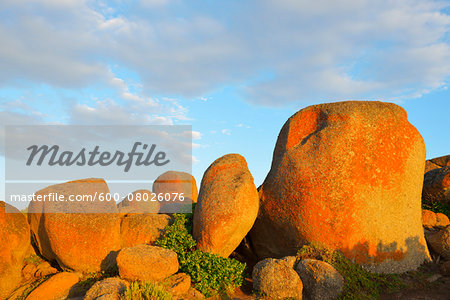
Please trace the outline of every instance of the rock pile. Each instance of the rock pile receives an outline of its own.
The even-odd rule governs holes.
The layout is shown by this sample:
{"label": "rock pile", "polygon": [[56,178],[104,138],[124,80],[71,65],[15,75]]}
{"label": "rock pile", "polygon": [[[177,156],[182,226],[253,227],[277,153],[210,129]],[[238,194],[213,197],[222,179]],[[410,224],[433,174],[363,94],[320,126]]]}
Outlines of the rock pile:
{"label": "rock pile", "polygon": [[[113,201],[34,201],[29,204],[27,217],[9,204],[0,203],[0,299],[17,299],[38,280],[47,279],[31,292],[26,299],[117,299],[138,282],[142,284],[156,282],[176,299],[198,299],[204,296],[192,287],[197,278],[182,267],[187,260],[185,254],[156,246],[174,220],[171,204],[133,201],[133,197],[152,197],[152,193],[183,193],[188,202],[196,203],[191,229],[199,250],[189,245],[191,253],[209,252],[223,257],[231,256],[245,258],[244,252],[257,260],[251,273],[254,293],[276,299],[337,299],[344,288],[344,277],[334,267],[323,261],[310,258],[299,259],[295,256],[301,246],[313,243],[341,252],[350,260],[373,272],[389,273],[413,270],[429,258],[428,246],[433,257],[443,260],[440,267],[442,276],[450,276],[450,221],[444,210],[450,203],[450,155],[425,161],[425,147],[422,137],[408,121],[404,110],[392,103],[350,101],[310,106],[301,110],[286,121],[278,137],[270,171],[262,185],[257,189],[244,157],[238,154],[229,154],[216,159],[204,173],[198,194],[195,179],[189,173],[169,171],[155,179],[152,190],[137,190],[118,204]],[[99,193],[110,193],[104,179],[89,178],[50,186],[37,192],[35,197],[56,193],[65,197],[72,195],[92,196]],[[103,275],[117,273],[111,278],[100,277],[86,289],[86,277],[88,273],[104,271]],[[442,214],[421,208],[421,200],[430,207],[443,207]],[[33,253],[31,243],[42,260],[29,262],[25,258]],[[175,205],[185,205],[179,201]]]}

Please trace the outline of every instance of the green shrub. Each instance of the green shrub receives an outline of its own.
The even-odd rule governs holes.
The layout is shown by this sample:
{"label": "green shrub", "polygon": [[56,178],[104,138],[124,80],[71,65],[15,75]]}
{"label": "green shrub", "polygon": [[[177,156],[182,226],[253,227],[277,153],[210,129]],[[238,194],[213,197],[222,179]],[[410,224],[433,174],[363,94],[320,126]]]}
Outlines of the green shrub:
{"label": "green shrub", "polygon": [[167,227],[165,233],[163,237],[156,241],[156,245],[165,248],[170,249],[174,251],[178,254],[179,259],[184,256],[186,252],[192,249],[196,246],[196,243],[192,236],[188,230],[187,225],[191,222],[185,214],[174,214],[174,223]]}
{"label": "green shrub", "polygon": [[131,282],[124,293],[121,297],[121,299],[126,300],[171,300],[173,299],[170,293],[165,290],[160,284],[151,282],[143,283],[137,281],[135,282]]}
{"label": "green shrub", "polygon": [[181,271],[190,275],[192,282],[194,282],[196,288],[207,297],[219,292],[223,293],[231,290],[235,287],[242,285],[244,277],[245,264],[241,263],[234,259],[220,257],[214,254],[203,252],[199,250],[186,253],[185,261],[181,262]]}
{"label": "green shrub", "polygon": [[379,298],[380,293],[384,287],[391,290],[399,289],[402,285],[398,275],[392,274],[382,274],[372,273],[364,269],[359,265],[350,261],[339,251],[333,251],[319,245],[313,244],[315,245],[306,245],[301,248],[297,255],[298,259],[312,258],[324,261],[332,265],[344,278],[344,288],[339,298],[340,299],[375,299]]}
{"label": "green shrub", "polygon": [[196,243],[192,236],[192,214],[174,214],[174,223],[166,228],[165,234],[160,240],[156,241],[156,245],[175,251],[178,255],[178,259],[180,264],[180,271],[190,275],[193,285],[202,293],[208,297],[218,293],[224,293],[242,284],[244,275],[245,264],[231,258],[225,258],[198,250],[194,250]]}

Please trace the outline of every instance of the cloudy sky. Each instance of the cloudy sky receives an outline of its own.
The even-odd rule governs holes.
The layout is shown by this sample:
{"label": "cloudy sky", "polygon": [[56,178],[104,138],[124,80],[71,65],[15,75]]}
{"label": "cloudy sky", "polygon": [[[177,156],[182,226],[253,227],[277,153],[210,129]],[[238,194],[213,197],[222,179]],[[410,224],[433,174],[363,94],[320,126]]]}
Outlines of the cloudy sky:
{"label": "cloudy sky", "polygon": [[411,123],[417,127],[425,139],[428,158],[450,154],[450,90],[450,1],[398,0],[387,1],[345,0],[341,1],[327,0],[304,1],[284,0],[224,1],[140,0],[93,1],[73,0],[1,0],[0,7],[0,125],[22,124],[133,125],[162,124],[191,124],[193,128],[193,172],[199,184],[204,171],[213,160],[227,153],[240,153],[246,158],[257,185],[261,184],[270,166],[274,144],[279,130],[288,117],[300,109],[312,104],[352,99],[393,101],[406,109]]}

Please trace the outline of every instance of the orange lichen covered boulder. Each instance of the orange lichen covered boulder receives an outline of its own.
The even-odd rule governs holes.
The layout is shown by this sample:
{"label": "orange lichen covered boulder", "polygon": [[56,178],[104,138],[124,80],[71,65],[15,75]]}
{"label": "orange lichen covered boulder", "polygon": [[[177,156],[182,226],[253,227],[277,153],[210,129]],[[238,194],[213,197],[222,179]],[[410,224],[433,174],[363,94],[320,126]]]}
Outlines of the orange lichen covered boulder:
{"label": "orange lichen covered boulder", "polygon": [[446,226],[450,225],[450,221],[448,217],[444,214],[440,213],[436,213],[436,226],[442,227],[446,227]]}
{"label": "orange lichen covered boulder", "polygon": [[447,156],[443,156],[431,159],[426,161],[425,166],[425,172],[427,172],[435,169],[440,168],[447,166],[450,166],[450,155],[445,155]]}
{"label": "orange lichen covered boulder", "polygon": [[246,161],[241,155],[235,154],[228,154],[214,161],[204,174],[201,185],[198,201],[194,212],[193,229],[193,235],[197,242],[197,248],[203,251],[213,253],[227,258],[236,248],[251,228],[257,216],[259,205],[258,195],[253,178],[248,169]]}
{"label": "orange lichen covered boulder", "polygon": [[141,244],[152,244],[164,234],[166,227],[172,223],[172,219],[170,216],[163,214],[129,214],[124,217],[121,223],[121,242],[122,248],[127,247],[132,247]]}
{"label": "orange lichen covered boulder", "polygon": [[[120,217],[114,200],[108,201],[100,201],[100,195],[105,195],[110,192],[105,181],[101,179],[84,179],[50,186],[35,193],[35,199],[41,195],[59,195],[67,201],[31,201],[28,210],[28,215],[32,233],[41,254],[49,260],[55,260],[63,268],[88,273],[107,269],[110,265],[115,252],[120,249]],[[92,199],[92,201],[69,201],[75,197],[83,197]]]}
{"label": "orange lichen covered boulder", "polygon": [[149,190],[137,190],[130,194],[126,197],[117,205],[118,209],[121,214],[136,213],[152,213],[157,214],[160,209],[160,203],[155,197]]}
{"label": "orange lichen covered boulder", "polygon": [[190,199],[193,203],[197,203],[198,193],[197,186],[195,178],[190,174],[185,172],[171,171],[167,171],[158,177],[153,184],[153,192],[157,194],[162,193],[183,193],[183,197]]}
{"label": "orange lichen covered boulder", "polygon": [[437,224],[437,218],[435,213],[429,210],[422,210],[422,218],[423,226],[427,228],[431,228],[436,226]]}
{"label": "orange lichen covered boulder", "polygon": [[14,207],[0,200],[0,299],[6,299],[13,290],[18,287],[21,281],[21,276],[22,262],[25,257],[30,246],[30,230],[25,216],[18,210]]}
{"label": "orange lichen covered boulder", "polygon": [[144,245],[141,244],[133,247],[121,249],[117,257],[117,265],[120,277],[127,280],[134,281],[138,280],[143,282],[154,281],[160,281],[176,273],[179,268],[179,264],[177,254],[172,250],[154,246]]}
{"label": "orange lichen covered boulder", "polygon": [[30,294],[25,300],[40,300],[44,299],[49,300],[66,299],[69,294],[72,287],[79,282],[79,277],[77,274],[68,272],[64,272],[56,274],[49,279],[41,284],[34,290]]}
{"label": "orange lichen covered boulder", "polygon": [[347,257],[377,272],[401,272],[414,269],[429,257],[422,225],[421,192],[425,160],[425,144],[419,132],[408,122],[406,112],[395,104],[370,101],[349,101],[311,106],[294,114],[284,125],[279,135],[274,152],[271,169],[259,191],[261,202],[260,212],[250,235],[254,250],[259,257],[281,257],[295,254],[301,245],[310,242],[319,243],[329,248],[341,250]]}

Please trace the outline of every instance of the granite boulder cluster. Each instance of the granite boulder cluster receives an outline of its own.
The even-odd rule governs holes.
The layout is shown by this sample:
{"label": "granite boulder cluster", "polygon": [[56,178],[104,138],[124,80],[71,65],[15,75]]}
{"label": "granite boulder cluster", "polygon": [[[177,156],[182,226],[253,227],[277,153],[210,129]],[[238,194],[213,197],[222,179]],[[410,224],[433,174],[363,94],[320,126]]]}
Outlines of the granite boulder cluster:
{"label": "granite boulder cluster", "polygon": [[[195,179],[189,174],[171,170],[157,178],[151,189],[137,190],[134,194],[183,192],[194,204],[192,234],[197,243],[197,249],[224,257],[252,257],[255,263],[251,269],[254,295],[264,295],[273,299],[336,299],[343,289],[345,279],[332,265],[317,259],[296,259],[297,252],[303,245],[318,244],[339,253],[373,273],[401,273],[416,269],[424,262],[440,256],[442,275],[450,276],[450,221],[445,214],[422,209],[423,202],[431,207],[450,204],[450,156],[426,160],[425,143],[416,128],[408,122],[406,112],[395,104],[372,101],[347,101],[311,106],[301,110],[288,119],[280,131],[274,150],[270,171],[261,186],[257,187],[244,157],[238,154],[229,154],[216,159],[204,173],[198,192]],[[31,202],[26,215],[0,201],[0,299],[16,299],[26,287],[39,278],[49,278],[30,293],[27,299],[58,299],[70,297],[81,299],[119,299],[132,282],[164,282],[167,289],[175,299],[195,299],[203,296],[192,287],[190,276],[179,271],[180,259],[174,251],[155,246],[155,242],[164,235],[165,230],[174,220],[165,203],[137,203],[124,198],[120,203],[108,202],[82,203]],[[110,192],[104,179],[89,178],[51,186],[36,193],[57,192],[62,195]],[[73,291],[85,274],[105,271],[117,268],[118,276],[99,280],[88,290],[74,296]],[[40,263],[26,261],[31,254],[40,257]]]}

